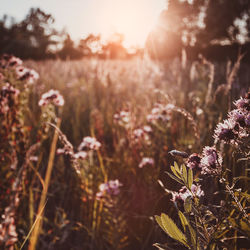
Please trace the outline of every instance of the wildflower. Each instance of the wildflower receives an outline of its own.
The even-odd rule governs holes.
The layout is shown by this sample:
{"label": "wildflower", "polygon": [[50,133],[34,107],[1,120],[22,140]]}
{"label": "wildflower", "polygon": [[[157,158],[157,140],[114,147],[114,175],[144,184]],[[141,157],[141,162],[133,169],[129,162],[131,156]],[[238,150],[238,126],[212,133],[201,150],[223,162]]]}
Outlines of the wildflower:
{"label": "wildflower", "polygon": [[0,92],[0,114],[5,114],[9,111],[10,107],[14,104],[20,92],[19,90],[14,88],[13,86],[8,83],[6,83],[2,88]]}
{"label": "wildflower", "polygon": [[246,109],[246,110],[250,111],[250,99],[248,98],[243,98],[241,97],[240,99],[234,102],[235,106],[239,109]]}
{"label": "wildflower", "polygon": [[174,202],[181,201],[185,201],[186,199],[187,198],[191,196],[191,197],[195,196],[199,197],[204,196],[204,191],[202,190],[200,185],[195,185],[194,183],[191,187],[191,191],[185,186],[184,186],[177,192],[172,192],[172,201]]}
{"label": "wildflower", "polygon": [[57,106],[63,106],[64,104],[64,99],[62,95],[60,95],[60,93],[56,90],[50,89],[52,90],[50,90],[42,95],[41,99],[39,101],[38,105],[40,106],[44,106],[50,104],[48,103],[52,103]]}
{"label": "wildflower", "polygon": [[21,59],[11,55],[4,54],[0,59],[0,67],[3,68],[18,66],[22,65],[22,63],[23,63]]}
{"label": "wildflower", "polygon": [[244,128],[244,127],[249,126],[249,120],[248,122],[249,116],[249,112],[246,111],[241,109],[235,109],[230,112],[229,113],[228,115],[230,120],[234,121],[234,122],[239,124],[240,126]]}
{"label": "wildflower", "polygon": [[191,190],[194,195],[200,198],[202,196],[204,196],[204,191],[202,190],[200,185],[196,185],[194,184],[191,186]]}
{"label": "wildflower", "polygon": [[96,196],[98,199],[103,197],[107,194],[108,195],[115,196],[119,194],[120,192],[120,188],[122,185],[119,181],[118,179],[114,180],[111,180],[105,183],[100,184],[99,189],[100,190],[96,195]]}
{"label": "wildflower", "polygon": [[30,156],[29,159],[31,161],[37,162],[38,161],[38,157],[36,156]]}
{"label": "wildflower", "polygon": [[35,70],[26,68],[22,66],[18,66],[16,69],[16,73],[19,80],[27,80],[29,84],[33,84],[39,77],[39,75]]}
{"label": "wildflower", "polygon": [[214,132],[215,143],[216,142],[222,140],[227,143],[233,143],[237,142],[235,140],[237,137],[237,133],[234,129],[236,125],[235,121],[231,119],[227,120],[226,119],[223,123],[219,123],[216,128]]}
{"label": "wildflower", "polygon": [[22,63],[23,63],[21,59],[14,56],[11,56],[8,61],[8,65],[11,66],[15,66],[22,65]]}
{"label": "wildflower", "polygon": [[144,134],[144,130],[142,129],[136,129],[133,131],[133,135],[134,139],[138,139],[142,138]]}
{"label": "wildflower", "polygon": [[146,125],[144,127],[143,125],[143,130],[147,133],[151,133],[152,132],[152,128],[150,126]]}
{"label": "wildflower", "polygon": [[59,148],[56,150],[56,154],[59,155],[65,154],[65,149],[63,148]]}
{"label": "wildflower", "polygon": [[84,159],[82,160],[86,159],[88,154],[84,151],[79,151],[78,153],[74,154],[74,158],[77,159]]}
{"label": "wildflower", "polygon": [[170,120],[172,118],[170,117],[172,110],[176,107],[172,104],[168,104],[165,106],[164,106],[161,104],[156,104],[156,105],[151,111],[151,112],[147,117],[148,122],[154,122],[158,120],[161,120],[165,122]]}
{"label": "wildflower", "polygon": [[86,136],[88,137],[84,137],[81,143],[78,148],[78,151],[82,151],[83,149],[88,150],[97,150],[101,147],[101,143],[94,138],[92,137]]}
{"label": "wildflower", "polygon": [[154,159],[152,158],[144,157],[141,161],[138,167],[141,168],[142,168],[147,165],[152,165],[150,166],[154,165]]}
{"label": "wildflower", "polygon": [[216,174],[220,172],[221,170],[222,158],[215,148],[207,146],[203,149],[201,162],[202,170],[201,174]]}
{"label": "wildflower", "polygon": [[130,118],[130,112],[128,111],[121,111],[120,113],[116,113],[114,116],[114,118],[115,122],[116,122],[121,126],[123,126],[128,127],[131,119]]}
{"label": "wildflower", "polygon": [[19,90],[14,88],[13,86],[8,83],[5,83],[7,84],[3,86],[1,92],[1,96],[8,97],[10,95],[14,95],[15,97],[19,95],[20,91]]}
{"label": "wildflower", "polygon": [[192,169],[201,169],[201,157],[196,153],[194,153],[190,155],[187,161],[187,167],[191,168]]}

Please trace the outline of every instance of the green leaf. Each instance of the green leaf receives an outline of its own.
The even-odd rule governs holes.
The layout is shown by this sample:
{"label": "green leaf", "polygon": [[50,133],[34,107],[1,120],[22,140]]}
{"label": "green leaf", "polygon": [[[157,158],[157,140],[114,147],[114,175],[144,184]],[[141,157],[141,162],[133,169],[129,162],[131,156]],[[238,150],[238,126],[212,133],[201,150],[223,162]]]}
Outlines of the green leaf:
{"label": "green leaf", "polygon": [[161,217],[156,215],[155,218],[155,219],[158,224],[162,229],[162,230],[166,232],[164,226],[162,224]]}
{"label": "green leaf", "polygon": [[185,165],[183,163],[181,166],[181,171],[184,183],[185,183],[186,186],[187,184],[187,170]]}
{"label": "green leaf", "polygon": [[170,177],[179,183],[183,185],[183,184],[182,180],[179,179],[175,176],[167,172],[166,172]]}
{"label": "green leaf", "polygon": [[174,174],[177,178],[181,179],[181,176],[172,165],[171,168],[171,169]]}
{"label": "green leaf", "polygon": [[184,245],[188,247],[187,241],[185,236],[182,232],[176,225],[170,217],[163,213],[161,215],[161,224],[162,224],[164,228],[166,233],[172,238],[178,241]]}
{"label": "green leaf", "polygon": [[193,174],[192,169],[189,169],[188,172],[188,187],[191,191],[191,189],[193,182]]}
{"label": "green leaf", "polygon": [[174,167],[176,171],[180,174],[181,174],[180,168],[179,167],[177,163],[178,162],[174,162]]}
{"label": "green leaf", "polygon": [[200,179],[199,178],[195,178],[194,180],[195,182],[199,182]]}
{"label": "green leaf", "polygon": [[[185,216],[180,210],[178,213],[178,214],[184,229],[184,233],[185,231],[186,235],[189,235],[188,243],[191,243],[192,246],[196,246],[197,245],[196,238],[196,234],[194,230],[191,226],[189,222]],[[199,249],[198,245],[196,249]],[[187,230],[188,227],[189,233]]]}
{"label": "green leaf", "polygon": [[192,197],[187,197],[184,202],[184,209],[186,213],[190,213],[192,209]]}
{"label": "green leaf", "polygon": [[180,211],[178,211],[178,214],[182,224],[184,231],[185,233],[188,225],[188,222],[184,214]]}

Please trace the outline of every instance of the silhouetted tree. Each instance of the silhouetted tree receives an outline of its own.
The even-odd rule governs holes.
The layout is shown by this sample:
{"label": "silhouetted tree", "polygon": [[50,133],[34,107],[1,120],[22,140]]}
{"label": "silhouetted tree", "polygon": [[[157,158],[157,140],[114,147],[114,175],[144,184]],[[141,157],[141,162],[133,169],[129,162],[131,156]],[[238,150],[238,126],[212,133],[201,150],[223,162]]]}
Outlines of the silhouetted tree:
{"label": "silhouetted tree", "polygon": [[75,47],[74,43],[71,38],[69,34],[67,34],[65,40],[64,40],[62,49],[57,53],[60,58],[65,59],[78,59],[82,58],[83,54],[79,49]]}
{"label": "silhouetted tree", "polygon": [[[168,8],[161,13],[159,20],[158,27],[149,34],[147,41],[147,48],[152,57],[161,58],[171,57],[180,54],[182,46],[197,53],[216,44],[218,46],[227,44],[234,47],[235,52],[240,45],[245,44],[250,41],[250,17],[250,0],[168,0],[167,2]],[[217,50],[215,54],[219,51]]]}
{"label": "silhouetted tree", "polygon": [[80,40],[79,45],[80,46],[78,46],[81,51],[83,55],[88,57],[100,55],[102,52],[102,47],[103,45],[101,41],[101,36],[99,35],[90,34],[85,38]]}
{"label": "silhouetted tree", "polygon": [[13,22],[8,28],[7,21],[7,17],[3,18],[0,23],[0,34],[1,38],[0,47],[0,53],[9,53],[14,54],[22,58],[28,58],[41,59],[50,56],[49,47],[58,43],[54,38],[59,34],[52,26],[54,19],[50,14],[47,14],[37,7],[37,9],[31,8],[28,14],[24,20],[19,23]]}

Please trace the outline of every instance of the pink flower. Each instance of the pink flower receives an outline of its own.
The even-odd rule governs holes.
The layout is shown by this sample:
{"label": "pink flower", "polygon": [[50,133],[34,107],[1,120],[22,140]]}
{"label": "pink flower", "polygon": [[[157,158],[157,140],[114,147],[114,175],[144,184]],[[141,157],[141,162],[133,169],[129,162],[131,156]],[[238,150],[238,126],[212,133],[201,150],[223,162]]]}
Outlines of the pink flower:
{"label": "pink flower", "polygon": [[122,185],[119,181],[118,179],[114,180],[111,180],[105,183],[100,184],[99,189],[100,190],[96,195],[97,199],[99,199],[105,197],[105,195],[109,195],[114,196],[118,195],[120,192],[120,188]]}
{"label": "pink flower", "polygon": [[234,102],[235,106],[239,109],[245,109],[249,111],[250,109],[250,99],[246,98],[242,98],[242,96],[240,99]]}
{"label": "pink flower", "polygon": [[57,106],[63,106],[64,104],[64,99],[62,95],[60,95],[60,93],[56,90],[50,89],[52,90],[50,90],[42,95],[41,99],[39,101],[38,105],[40,106],[44,106],[50,104],[48,103],[52,103]]}
{"label": "pink flower", "polygon": [[16,73],[19,80],[26,80],[29,84],[33,84],[39,77],[39,75],[35,70],[26,68],[22,66],[18,66],[16,69]]}
{"label": "pink flower", "polygon": [[236,123],[234,120],[226,120],[222,123],[219,123],[216,128],[214,132],[215,143],[221,140],[222,140],[227,143],[235,143],[235,139],[237,139],[237,132],[233,129],[235,129]]}
{"label": "pink flower", "polygon": [[154,159],[152,158],[144,157],[141,161],[138,167],[141,168],[142,168],[148,165],[152,165],[150,166],[154,165]]}
{"label": "pink flower", "polygon": [[202,196],[204,196],[204,192],[201,188],[201,186],[197,184],[198,185],[193,184],[191,188],[191,191],[186,188],[188,187],[184,186],[178,191],[180,192],[172,192],[172,200],[173,202],[184,201],[189,197],[193,197],[193,195],[194,195],[200,198]]}
{"label": "pink flower", "polygon": [[192,169],[201,169],[201,158],[198,154],[194,153],[191,155],[190,155],[187,161],[187,167],[191,168]]}
{"label": "pink flower", "polygon": [[202,170],[201,174],[216,174],[220,173],[221,170],[222,158],[221,156],[214,147],[209,147],[207,146],[203,149],[201,162]]}
{"label": "pink flower", "polygon": [[82,159],[83,160],[87,158],[88,154],[84,151],[79,151],[78,153],[74,154],[74,158],[77,159]]}
{"label": "pink flower", "polygon": [[94,138],[92,137],[86,136],[88,137],[84,137],[81,143],[78,148],[78,151],[82,151],[83,149],[86,150],[97,150],[101,147],[101,143]]}

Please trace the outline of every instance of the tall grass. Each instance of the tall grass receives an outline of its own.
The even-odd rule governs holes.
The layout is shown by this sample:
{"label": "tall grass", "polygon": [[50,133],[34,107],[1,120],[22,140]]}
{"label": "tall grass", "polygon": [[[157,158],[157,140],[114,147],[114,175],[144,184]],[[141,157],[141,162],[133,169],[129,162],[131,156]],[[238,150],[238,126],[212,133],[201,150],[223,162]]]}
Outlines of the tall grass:
{"label": "tall grass", "polygon": [[[184,160],[169,153],[172,149],[188,153],[200,152],[205,145],[212,145],[215,126],[226,117],[227,112],[231,109],[232,102],[248,91],[247,80],[250,74],[246,71],[239,74],[245,66],[240,64],[214,63],[205,60],[188,62],[184,65],[177,59],[170,62],[157,63],[145,58],[125,61],[87,59],[79,61],[46,61],[40,62],[28,61],[24,62],[25,66],[36,70],[41,75],[34,85],[29,86],[22,112],[23,127],[26,132],[25,149],[37,141],[41,143],[39,150],[35,151],[32,156],[37,156],[37,161],[30,161],[20,195],[20,204],[15,212],[15,223],[18,234],[17,241],[13,243],[18,247],[32,231],[29,241],[29,249],[153,249],[154,242],[163,242],[167,239],[153,219],[153,215],[164,212],[171,216],[176,215],[174,206],[170,200],[172,195],[166,193],[159,184],[158,179],[165,184],[167,189],[176,190],[180,188],[165,172],[169,172],[171,164],[177,159],[181,164]],[[7,196],[11,181],[16,177],[16,172],[10,170],[10,160],[1,163],[0,177],[5,180],[1,188],[2,198],[0,210],[1,215],[9,204]],[[227,167],[231,171],[228,178],[247,174],[246,161],[238,162],[231,156],[232,147],[226,146],[222,149]],[[38,103],[42,95],[51,89],[58,90],[66,101],[63,107],[52,106],[40,107]],[[102,144],[98,150],[86,150],[87,157],[80,158],[79,146],[85,137],[90,136]],[[22,91],[20,80],[16,80],[12,69],[10,69],[12,79],[1,80],[1,87],[8,81]],[[5,143],[11,139],[7,138],[4,144],[1,140],[0,149],[11,156],[11,147]],[[110,180],[119,180],[119,194],[108,185]],[[100,187],[107,187],[99,198]],[[57,116],[61,118],[61,125],[56,125]],[[145,158],[154,160],[144,165]],[[63,149],[64,154],[58,154],[58,148]],[[52,124],[57,133],[51,127],[45,124]],[[56,150],[56,141],[59,134],[59,139]],[[246,182],[242,188],[248,188]],[[2,73],[7,75],[7,69]],[[43,213],[39,213],[44,206]]]}

